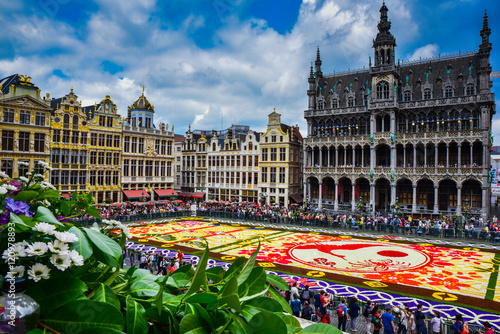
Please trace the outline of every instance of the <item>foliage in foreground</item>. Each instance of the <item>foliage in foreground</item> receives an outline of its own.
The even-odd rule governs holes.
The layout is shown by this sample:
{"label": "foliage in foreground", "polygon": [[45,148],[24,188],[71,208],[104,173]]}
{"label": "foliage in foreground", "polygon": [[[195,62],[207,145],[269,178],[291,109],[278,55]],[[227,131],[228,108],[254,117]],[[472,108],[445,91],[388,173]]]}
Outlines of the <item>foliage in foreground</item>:
{"label": "foliage in foreground", "polygon": [[[276,289],[289,290],[287,283],[277,275],[266,274],[264,268],[254,265],[259,248],[246,262],[244,257],[236,259],[227,271],[220,267],[206,269],[209,255],[208,246],[201,255],[195,271],[189,264],[166,276],[156,276],[145,270],[134,267],[121,270],[122,254],[128,232],[124,226],[117,222],[109,222],[110,228],[85,228],[70,219],[85,212],[98,217],[97,212],[92,206],[93,200],[89,194],[74,194],[70,200],[64,200],[56,190],[43,180],[42,172],[23,179],[12,180],[0,174],[0,211],[8,222],[0,233],[0,248],[5,250],[4,254],[5,263],[0,264],[1,282],[6,277],[27,277],[27,293],[41,305],[41,314],[38,328],[30,332],[34,334],[47,332],[58,333],[127,333],[131,334],[166,333],[337,333],[337,329],[330,325],[315,324],[301,330],[298,320],[291,315],[290,306]],[[111,233],[112,229],[119,232],[116,239]],[[6,263],[14,258],[15,263]]]}

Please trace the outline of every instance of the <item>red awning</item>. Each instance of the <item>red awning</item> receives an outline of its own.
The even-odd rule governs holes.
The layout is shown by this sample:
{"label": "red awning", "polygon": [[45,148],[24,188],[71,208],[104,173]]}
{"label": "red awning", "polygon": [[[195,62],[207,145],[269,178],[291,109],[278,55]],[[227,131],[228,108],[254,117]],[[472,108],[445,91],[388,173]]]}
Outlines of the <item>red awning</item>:
{"label": "red awning", "polygon": [[71,196],[69,193],[61,193],[61,194],[63,197],[68,199],[72,197]]}
{"label": "red awning", "polygon": [[178,194],[178,193],[171,189],[163,189],[159,190],[155,190],[155,192],[158,196],[162,197],[167,196],[177,196]]}
{"label": "red awning", "polygon": [[200,192],[196,192],[192,194],[192,197],[195,198],[203,198],[205,194],[206,193]]}
{"label": "red awning", "polygon": [[147,191],[143,190],[130,190],[128,191],[123,191],[123,192],[128,199],[137,199],[142,197],[146,198],[150,198],[150,194]]}

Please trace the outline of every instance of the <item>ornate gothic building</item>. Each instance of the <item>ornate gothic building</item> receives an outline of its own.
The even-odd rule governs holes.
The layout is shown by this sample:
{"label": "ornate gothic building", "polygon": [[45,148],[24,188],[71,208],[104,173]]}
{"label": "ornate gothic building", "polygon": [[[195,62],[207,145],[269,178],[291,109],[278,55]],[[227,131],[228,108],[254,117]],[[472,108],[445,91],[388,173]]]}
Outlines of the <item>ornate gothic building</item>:
{"label": "ornate gothic building", "polygon": [[490,204],[490,177],[491,120],[495,112],[494,95],[492,91],[490,57],[491,45],[489,38],[491,32],[486,13],[481,31],[481,43],[477,51],[414,61],[400,62],[395,58],[396,38],[390,33],[391,24],[387,17],[388,9],[384,4],[380,10],[381,16],[376,37],[373,42],[374,56],[367,69],[324,74],[320,71],[322,63],[318,49],[314,70],[310,69],[308,96],[308,108],[304,113],[308,126],[307,137],[304,141],[305,179],[305,196],[319,207],[337,210],[355,210],[361,201],[369,211],[384,210],[395,206],[408,213],[438,214],[442,213],[459,215],[465,213],[487,215]]}

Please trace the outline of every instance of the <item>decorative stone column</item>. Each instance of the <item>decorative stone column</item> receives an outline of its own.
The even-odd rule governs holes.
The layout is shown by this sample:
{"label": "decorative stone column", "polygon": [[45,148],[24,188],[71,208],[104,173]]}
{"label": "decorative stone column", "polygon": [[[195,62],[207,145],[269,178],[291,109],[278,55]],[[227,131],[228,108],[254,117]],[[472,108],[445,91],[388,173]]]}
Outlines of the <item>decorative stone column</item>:
{"label": "decorative stone column", "polygon": [[338,193],[338,188],[339,186],[338,181],[335,181],[335,192],[334,196],[335,200],[334,205],[334,209],[337,213],[338,209],[339,198]]}
{"label": "decorative stone column", "polygon": [[457,202],[456,215],[461,215],[462,211],[462,204],[461,191],[462,187],[463,186],[459,185],[457,187]]}
{"label": "decorative stone column", "polygon": [[415,185],[413,185],[412,202],[412,213],[416,213],[417,211],[417,186]]}
{"label": "decorative stone column", "polygon": [[438,186],[435,185],[434,188],[434,214],[438,214],[439,213],[439,209],[438,194]]}
{"label": "decorative stone column", "polygon": [[318,209],[321,210],[322,210],[322,185],[323,181],[321,179],[318,184],[319,184],[318,199]]}
{"label": "decorative stone column", "polygon": [[356,203],[355,190],[355,183],[353,183],[352,186],[352,200],[351,207],[352,211],[355,211],[356,207]]}

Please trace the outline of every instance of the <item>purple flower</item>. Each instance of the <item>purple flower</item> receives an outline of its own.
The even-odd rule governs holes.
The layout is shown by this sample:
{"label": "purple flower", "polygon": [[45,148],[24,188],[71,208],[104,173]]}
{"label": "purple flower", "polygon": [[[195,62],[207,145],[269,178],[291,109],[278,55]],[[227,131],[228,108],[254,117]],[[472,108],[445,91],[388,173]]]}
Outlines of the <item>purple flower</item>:
{"label": "purple flower", "polygon": [[17,188],[17,190],[13,190],[8,193],[10,196],[14,196],[18,194],[21,191],[22,185],[20,181],[16,179],[12,180],[7,184],[13,186]]}
{"label": "purple flower", "polygon": [[57,216],[56,219],[61,222],[66,223],[70,222],[68,221],[74,222],[74,220],[70,218],[66,218],[65,216]]}
{"label": "purple flower", "polygon": [[8,223],[10,219],[10,211],[8,211],[5,213],[0,215],[0,226],[8,224]]}
{"label": "purple flower", "polygon": [[19,201],[15,201],[13,198],[8,197],[7,199],[6,197],[6,202],[5,209],[6,209],[10,212],[12,212],[17,215],[24,215],[28,217],[32,217],[33,213],[29,211],[29,205],[24,202]]}

